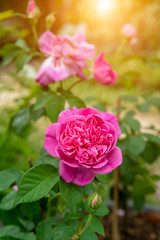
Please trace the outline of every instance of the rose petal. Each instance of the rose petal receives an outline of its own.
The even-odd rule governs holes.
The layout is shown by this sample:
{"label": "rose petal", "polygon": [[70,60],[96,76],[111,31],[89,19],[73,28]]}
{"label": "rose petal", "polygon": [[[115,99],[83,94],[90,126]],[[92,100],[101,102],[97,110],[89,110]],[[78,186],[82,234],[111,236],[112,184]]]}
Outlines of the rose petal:
{"label": "rose petal", "polygon": [[54,157],[59,157],[58,152],[57,154],[58,143],[56,139],[57,138],[51,137],[47,137],[44,141],[43,146],[44,144],[44,147],[48,153]]}
{"label": "rose petal", "polygon": [[114,127],[116,131],[117,138],[121,135],[121,131],[119,126],[117,118],[116,119],[115,115],[108,113],[102,113],[102,118],[106,121],[110,122]]}
{"label": "rose petal", "polygon": [[58,119],[58,123],[62,123],[63,122],[68,118],[73,115],[77,113],[78,109],[77,107],[73,107],[72,109],[62,111],[59,116]]}
{"label": "rose petal", "polygon": [[122,156],[121,149],[119,147],[115,147],[111,152],[107,154],[106,158],[108,161],[106,165],[101,168],[97,169],[92,169],[93,172],[97,174],[107,174],[109,173],[117,167],[122,163]]}
{"label": "rose petal", "polygon": [[59,123],[54,123],[50,125],[49,125],[46,130],[45,135],[47,137],[52,137],[56,138],[56,132],[59,126]]}
{"label": "rose petal", "polygon": [[65,164],[61,161],[59,166],[60,170],[60,175],[65,181],[69,183],[72,182],[77,185],[83,186],[92,182],[95,176],[95,174],[89,169],[82,167],[77,168],[73,168]]}
{"label": "rose petal", "polygon": [[91,107],[87,107],[89,108],[81,108],[78,113],[80,115],[86,116],[92,114],[101,115],[101,113],[97,110]]}
{"label": "rose petal", "polygon": [[71,167],[75,168],[79,167],[79,165],[75,159],[76,158],[71,157],[73,158],[71,158],[65,155],[61,149],[60,150],[60,146],[57,150],[58,155],[61,160],[67,165]]}

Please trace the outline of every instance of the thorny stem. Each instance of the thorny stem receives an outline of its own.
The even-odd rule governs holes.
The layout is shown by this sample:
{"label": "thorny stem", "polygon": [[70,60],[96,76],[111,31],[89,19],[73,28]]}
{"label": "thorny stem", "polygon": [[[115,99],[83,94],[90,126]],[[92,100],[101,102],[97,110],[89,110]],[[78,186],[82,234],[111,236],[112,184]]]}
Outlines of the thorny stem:
{"label": "thorny stem", "polygon": [[[118,240],[120,239],[119,235],[118,222],[118,213],[117,215],[118,210],[119,194],[119,168],[116,168],[114,172],[114,178],[115,182],[113,196],[114,206],[113,206],[112,223],[112,240]],[[119,123],[120,117],[120,113],[118,110],[117,115],[117,119]],[[120,105],[120,100],[118,97],[117,102],[117,106],[119,109]]]}
{"label": "thorny stem", "polygon": [[68,91],[69,91],[76,85],[82,82],[84,80],[81,79],[77,81],[72,84],[67,90]]}
{"label": "thorny stem", "polygon": [[[88,219],[83,229],[81,231],[81,228],[77,229],[79,230],[76,235],[75,235],[70,239],[75,240],[79,240],[81,235],[87,230],[91,221],[93,216],[91,215],[93,214],[89,214]],[[83,217],[82,219],[81,223],[82,225]]]}

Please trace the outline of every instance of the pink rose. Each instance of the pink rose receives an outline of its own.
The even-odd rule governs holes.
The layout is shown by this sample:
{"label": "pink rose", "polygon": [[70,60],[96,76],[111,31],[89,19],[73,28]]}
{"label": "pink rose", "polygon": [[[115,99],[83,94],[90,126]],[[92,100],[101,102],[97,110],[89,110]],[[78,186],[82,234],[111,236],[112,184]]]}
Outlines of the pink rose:
{"label": "pink rose", "polygon": [[45,134],[46,138],[44,141],[44,146],[48,153],[55,157],[60,158],[60,162],[59,166],[60,170],[60,175],[67,183],[72,182],[75,184],[83,186],[91,182],[94,178],[96,174],[107,174],[117,167],[122,163],[122,156],[120,148],[116,147],[117,138],[120,136],[121,132],[116,118],[114,115],[107,113],[101,113],[97,110],[93,108],[86,108],[78,109],[75,107],[71,108],[73,109],[62,111],[58,118],[58,122],[50,125],[47,129]]}
{"label": "pink rose", "polygon": [[114,84],[117,78],[117,74],[113,71],[110,65],[111,64],[109,64],[105,61],[103,57],[104,57],[104,53],[101,53],[96,59],[93,66],[93,70],[94,78],[100,83],[104,85],[107,85]]}
{"label": "pink rose", "polygon": [[127,38],[131,38],[136,37],[137,33],[137,30],[136,29],[132,24],[128,23],[124,25],[122,29],[122,34]]}
{"label": "pink rose", "polygon": [[[62,36],[62,37],[54,35],[54,34],[48,31],[47,31],[40,37],[39,42],[41,51],[48,57],[52,57],[52,62],[54,62],[54,66],[52,63],[52,71],[56,71],[56,79],[53,75],[51,81],[44,81],[44,79],[48,79],[49,78],[44,76],[44,74],[48,75],[48,71],[45,72],[46,61],[43,63],[38,73],[38,75],[35,80],[39,82],[43,82],[43,85],[47,85],[51,83],[51,82],[60,81],[72,76],[76,75],[82,79],[86,79],[85,74],[84,76],[83,70],[87,65],[86,61],[87,59],[91,60],[94,57],[95,51],[94,45],[89,44],[86,42],[85,35],[81,32],[77,32],[73,37],[67,36]],[[41,78],[42,75],[39,72],[42,72],[43,69],[43,81]],[[47,62],[48,63],[49,59]],[[55,70],[53,69],[56,68]]]}

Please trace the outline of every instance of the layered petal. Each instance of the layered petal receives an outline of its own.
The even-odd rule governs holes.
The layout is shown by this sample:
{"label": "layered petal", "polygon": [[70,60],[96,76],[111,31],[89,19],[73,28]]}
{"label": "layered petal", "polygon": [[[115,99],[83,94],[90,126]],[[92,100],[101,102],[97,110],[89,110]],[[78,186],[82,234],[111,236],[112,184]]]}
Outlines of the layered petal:
{"label": "layered petal", "polygon": [[54,157],[59,157],[58,152],[57,154],[58,147],[58,143],[56,139],[57,138],[51,137],[47,137],[44,141],[43,146],[44,144],[44,147],[48,153]]}
{"label": "layered petal", "polygon": [[106,158],[108,161],[105,166],[102,166],[104,167],[98,169],[92,168],[92,171],[97,174],[107,174],[114,170],[114,169],[120,165],[121,165],[122,161],[122,156],[121,149],[119,147],[115,147],[113,150],[106,155]]}
{"label": "layered petal", "polygon": [[73,115],[74,115],[80,110],[76,107],[74,107],[71,109],[62,111],[59,116],[58,119],[58,123],[62,123],[67,119]]}
{"label": "layered petal", "polygon": [[117,138],[121,135],[121,131],[119,126],[117,118],[116,119],[115,115],[111,114],[106,112],[107,113],[102,113],[102,116],[104,120],[111,123],[114,127],[116,131]]}
{"label": "layered petal", "polygon": [[65,164],[64,162],[60,161],[60,166],[59,164],[60,171],[60,175],[65,181],[69,183],[72,182],[77,185],[83,186],[92,182],[95,176],[95,175],[91,170],[84,167],[73,168]]}
{"label": "layered petal", "polygon": [[58,57],[60,56],[61,48],[61,38],[55,35],[51,32],[49,31],[47,31],[43,33],[39,39],[40,50],[44,53],[47,55],[45,56],[53,56]]}

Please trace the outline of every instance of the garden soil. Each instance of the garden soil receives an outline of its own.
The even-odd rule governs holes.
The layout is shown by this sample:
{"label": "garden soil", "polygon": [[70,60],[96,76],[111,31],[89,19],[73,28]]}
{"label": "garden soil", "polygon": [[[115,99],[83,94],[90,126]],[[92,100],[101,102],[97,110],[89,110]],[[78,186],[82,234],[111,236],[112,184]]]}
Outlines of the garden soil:
{"label": "garden soil", "polygon": [[[127,223],[125,223],[125,218],[119,217],[119,224],[120,240],[160,240],[160,214],[154,212],[139,214],[134,213],[136,212],[130,212],[128,218]],[[102,217],[102,221],[105,229],[105,237],[99,236],[99,240],[111,240],[111,232],[112,226],[111,222],[112,218],[112,214],[110,214],[103,218]]]}

